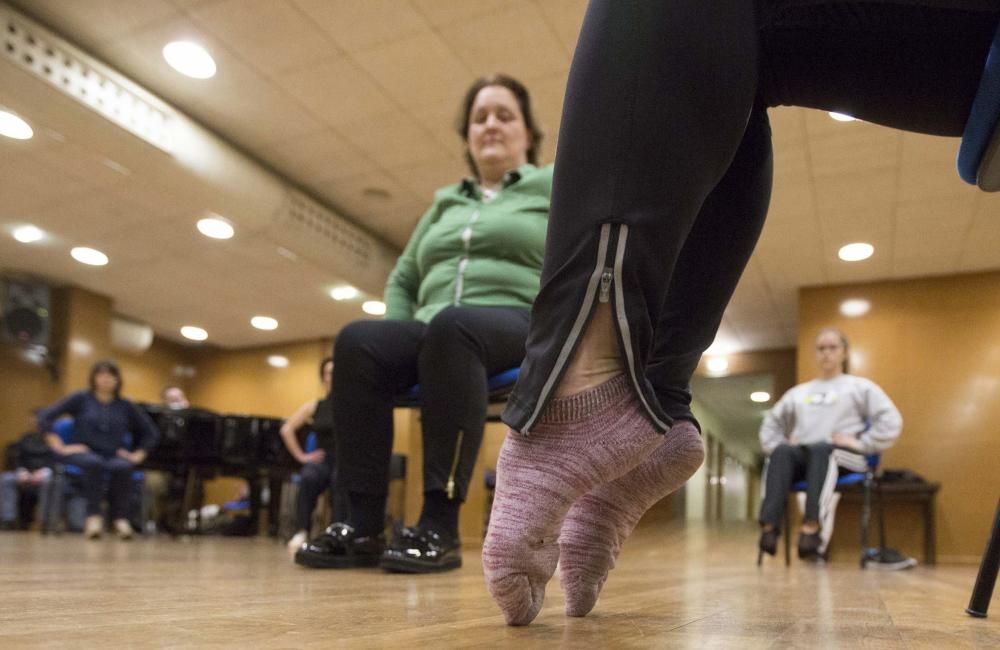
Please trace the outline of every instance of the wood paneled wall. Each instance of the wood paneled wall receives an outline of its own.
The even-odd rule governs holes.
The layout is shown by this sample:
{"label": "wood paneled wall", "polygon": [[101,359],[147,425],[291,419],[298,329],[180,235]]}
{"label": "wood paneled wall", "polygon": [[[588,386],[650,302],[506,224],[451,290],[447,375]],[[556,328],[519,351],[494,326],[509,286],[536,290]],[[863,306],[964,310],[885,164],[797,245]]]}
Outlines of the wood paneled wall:
{"label": "wood paneled wall", "polygon": [[[897,444],[883,455],[883,468],[908,468],[942,485],[937,502],[937,537],[939,562],[978,562],[989,531],[1000,486],[1000,272],[935,278],[803,289],[800,294],[800,322],[798,378],[802,382],[815,376],[813,344],[816,331],[825,326],[841,327],[851,341],[851,372],[869,378],[882,386],[899,407],[904,419],[904,430]],[[890,516],[889,543],[919,557],[920,520],[915,510]],[[833,548],[854,556],[857,546],[857,527],[854,512],[841,512]],[[840,303],[852,297],[869,300],[872,309],[862,317],[848,319],[839,313]]]}

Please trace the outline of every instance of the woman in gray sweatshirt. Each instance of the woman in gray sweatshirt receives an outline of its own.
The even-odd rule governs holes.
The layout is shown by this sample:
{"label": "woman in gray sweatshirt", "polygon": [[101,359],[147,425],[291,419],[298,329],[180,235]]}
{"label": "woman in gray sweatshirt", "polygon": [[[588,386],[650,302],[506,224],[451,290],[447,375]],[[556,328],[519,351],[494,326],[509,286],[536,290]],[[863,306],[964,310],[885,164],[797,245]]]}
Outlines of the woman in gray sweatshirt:
{"label": "woman in gray sweatshirt", "polygon": [[881,388],[872,381],[845,373],[849,342],[843,333],[831,327],[819,332],[815,342],[819,377],[790,389],[767,414],[760,430],[760,440],[764,453],[769,457],[765,475],[765,491],[759,520],[762,530],[759,546],[761,551],[774,556],[789,491],[793,483],[803,479],[807,482],[805,511],[798,543],[799,558],[814,559],[824,554],[832,532],[834,490],[839,473],[866,471],[865,455],[890,448],[901,432],[902,418],[896,406]]}

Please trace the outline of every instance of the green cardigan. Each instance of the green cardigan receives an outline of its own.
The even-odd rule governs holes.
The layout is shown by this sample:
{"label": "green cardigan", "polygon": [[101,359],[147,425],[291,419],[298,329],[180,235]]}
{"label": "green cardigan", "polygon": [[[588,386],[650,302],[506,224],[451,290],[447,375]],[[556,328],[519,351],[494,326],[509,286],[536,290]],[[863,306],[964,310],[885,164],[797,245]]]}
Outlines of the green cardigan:
{"label": "green cardigan", "polygon": [[552,165],[539,168],[529,164],[507,174],[497,195],[490,202],[483,202],[479,185],[471,179],[438,190],[431,208],[423,215],[388,280],[385,293],[386,319],[430,321],[440,310],[453,305],[530,307],[539,289],[552,182]]}

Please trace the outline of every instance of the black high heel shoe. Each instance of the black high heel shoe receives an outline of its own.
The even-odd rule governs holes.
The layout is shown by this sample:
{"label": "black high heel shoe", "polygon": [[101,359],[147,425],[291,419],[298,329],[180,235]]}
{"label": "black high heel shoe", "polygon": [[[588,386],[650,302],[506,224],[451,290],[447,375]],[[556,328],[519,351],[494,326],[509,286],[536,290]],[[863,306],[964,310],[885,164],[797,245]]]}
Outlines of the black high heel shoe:
{"label": "black high heel shoe", "polygon": [[776,555],[779,532],[776,528],[766,530],[762,530],[759,542],[759,552],[757,562],[759,567],[762,563],[763,554],[766,553],[772,557]]}

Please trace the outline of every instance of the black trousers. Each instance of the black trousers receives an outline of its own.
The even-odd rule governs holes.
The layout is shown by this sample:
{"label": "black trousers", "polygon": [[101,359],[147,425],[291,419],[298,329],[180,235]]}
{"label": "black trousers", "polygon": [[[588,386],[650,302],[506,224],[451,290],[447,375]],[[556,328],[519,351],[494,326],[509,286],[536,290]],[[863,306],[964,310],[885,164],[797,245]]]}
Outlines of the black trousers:
{"label": "black trousers", "polygon": [[69,455],[62,458],[63,463],[78,466],[82,472],[83,490],[87,506],[87,516],[101,515],[101,508],[106,484],[108,498],[109,514],[112,520],[128,519],[129,503],[133,490],[133,478],[134,466],[126,460],[115,456],[106,457],[91,451]]}
{"label": "black trousers", "polygon": [[789,492],[794,482],[806,480],[805,521],[822,522],[821,500],[833,494],[837,475],[850,470],[839,470],[836,475],[830,476],[830,463],[833,445],[825,443],[807,445],[780,445],[772,453],[769,459],[766,473],[765,490],[759,520],[761,524],[769,524],[780,530],[783,522]]}
{"label": "black trousers", "polygon": [[522,374],[502,419],[514,429],[527,434],[551,397],[598,301],[611,303],[627,371],[652,422],[663,431],[677,418],[691,419],[689,379],[703,351],[712,343],[726,306],[758,239],[770,200],[772,156],[766,107],[783,104],[842,111],[872,122],[936,135],[961,135],[1000,15],[1000,2],[969,1],[966,9],[940,9],[941,0],[764,0],[672,1],[592,0],[585,17],[569,77],[559,140],[541,290],[534,305]]}
{"label": "black trousers", "polygon": [[422,391],[422,411],[424,491],[445,491],[452,498],[463,502],[483,435],[488,401],[487,377],[517,366],[523,358],[529,315],[526,309],[462,306],[445,308],[428,324],[416,321],[357,321],[346,326],[336,338],[334,349],[333,403],[335,447],[339,487],[349,492],[376,495],[386,494],[393,436],[393,399],[418,382]]}

